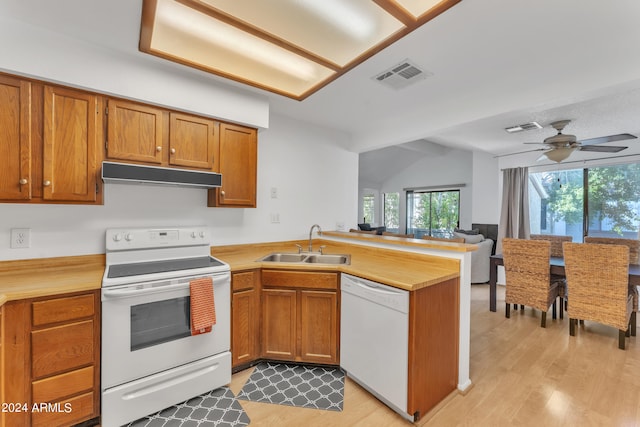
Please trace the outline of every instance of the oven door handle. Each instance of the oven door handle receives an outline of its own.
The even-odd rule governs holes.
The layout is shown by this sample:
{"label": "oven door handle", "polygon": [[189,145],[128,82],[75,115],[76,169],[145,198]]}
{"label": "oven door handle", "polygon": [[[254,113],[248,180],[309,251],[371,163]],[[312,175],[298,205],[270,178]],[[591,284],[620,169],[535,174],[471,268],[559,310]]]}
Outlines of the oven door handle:
{"label": "oven door handle", "polygon": [[151,287],[139,289],[130,289],[126,288],[122,289],[103,289],[103,297],[121,297],[136,296],[154,293],[185,289],[189,287],[189,282],[184,282],[186,283],[181,283],[161,286],[157,287]]}

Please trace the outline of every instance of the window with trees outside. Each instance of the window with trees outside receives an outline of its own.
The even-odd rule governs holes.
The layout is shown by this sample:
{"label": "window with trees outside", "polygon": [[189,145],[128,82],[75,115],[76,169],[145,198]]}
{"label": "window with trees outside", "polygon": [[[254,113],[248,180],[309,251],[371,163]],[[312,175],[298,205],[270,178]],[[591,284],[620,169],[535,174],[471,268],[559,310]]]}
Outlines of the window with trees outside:
{"label": "window with trees outside", "polygon": [[439,237],[451,237],[454,228],[458,227],[459,221],[460,190],[449,190],[447,191],[407,191],[407,233],[413,233],[416,238],[420,238],[424,235]]}
{"label": "window with trees outside", "polygon": [[637,239],[639,235],[640,217],[640,164],[625,164],[622,165],[530,173],[529,178],[530,225],[532,234],[571,235],[574,242],[582,242],[585,235]]}
{"label": "window with trees outside", "polygon": [[393,193],[384,193],[384,225],[387,231],[395,232],[399,232],[399,202],[400,198],[399,193],[395,192]]}
{"label": "window with trees outside", "polygon": [[363,197],[363,205],[364,223],[373,224],[375,220],[375,194],[365,194]]}

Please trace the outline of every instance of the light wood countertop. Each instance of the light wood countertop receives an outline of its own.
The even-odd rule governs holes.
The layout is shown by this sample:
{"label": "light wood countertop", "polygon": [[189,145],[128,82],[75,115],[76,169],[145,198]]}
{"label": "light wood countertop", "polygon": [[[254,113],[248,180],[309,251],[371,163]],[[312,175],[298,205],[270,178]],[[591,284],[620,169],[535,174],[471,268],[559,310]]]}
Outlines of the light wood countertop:
{"label": "light wood countertop", "polygon": [[[296,270],[344,272],[407,290],[415,290],[453,278],[459,277],[459,260],[358,245],[360,240],[382,239],[385,243],[399,241],[394,237],[364,235],[364,239],[357,236],[352,239],[354,244],[314,238],[314,250],[317,251],[320,245],[325,245],[325,253],[351,255],[351,264],[345,265],[258,262],[257,260],[273,252],[282,252],[293,253],[297,252],[296,243],[307,249],[308,240],[282,242],[211,247],[211,254],[230,264],[232,271],[265,268]],[[100,289],[105,266],[105,254],[0,262],[0,306],[9,301],[82,291]],[[469,251],[471,245],[442,243],[434,246],[459,252]],[[403,239],[397,243],[401,245],[412,245],[421,244],[425,247],[433,247],[434,243],[424,243],[418,239]],[[350,233],[324,232],[327,236],[340,237]],[[416,240],[419,242],[407,242],[403,240]]]}
{"label": "light wood countertop", "polygon": [[313,239],[313,251],[317,251],[320,245],[325,245],[324,254],[351,254],[351,265],[310,264],[304,263],[261,262],[257,260],[273,252],[297,253],[296,242],[306,250],[308,246],[308,241],[298,241],[211,247],[211,255],[228,263],[233,271],[237,271],[262,268],[317,271],[330,271],[343,272],[410,291],[415,290],[450,279],[459,277],[459,260],[414,253],[358,245],[356,240],[353,244],[321,239]]}
{"label": "light wood countertop", "polygon": [[0,306],[9,301],[47,296],[66,293],[100,289],[105,266],[105,259],[104,255],[78,256],[0,262]]}

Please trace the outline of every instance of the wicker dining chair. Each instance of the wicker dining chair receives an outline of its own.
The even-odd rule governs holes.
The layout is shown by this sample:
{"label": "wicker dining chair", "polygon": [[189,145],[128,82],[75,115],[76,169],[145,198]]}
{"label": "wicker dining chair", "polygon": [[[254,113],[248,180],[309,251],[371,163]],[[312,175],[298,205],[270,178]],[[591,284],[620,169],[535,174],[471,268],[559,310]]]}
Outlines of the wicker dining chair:
{"label": "wicker dining chair", "polygon": [[[633,239],[602,237],[586,236],[584,239],[585,243],[608,244],[615,244],[629,246],[629,264],[640,265],[640,240]],[[638,288],[633,285],[629,285],[631,291],[633,295],[633,308],[634,312],[638,312],[639,304],[639,295]],[[636,331],[636,323],[632,321],[631,328],[631,332],[635,337]]]}
{"label": "wicker dining chair", "polygon": [[565,262],[565,271],[570,298],[568,306],[568,312],[570,319],[570,335],[575,337],[577,319],[593,321],[614,327],[619,330],[619,348],[625,350],[625,337],[636,334],[630,329],[631,322],[635,323],[636,317],[633,307],[633,296],[628,285],[629,247],[622,245],[609,245],[589,243],[564,243],[563,247]]}
{"label": "wicker dining chair", "polygon": [[567,242],[572,242],[572,236],[560,235],[531,234],[530,237],[533,240],[547,240],[551,242],[551,257],[563,257],[562,243]]}
{"label": "wicker dining chair", "polygon": [[[538,241],[508,238],[504,238],[502,242],[503,252],[503,258],[506,282],[505,297],[505,317],[510,318],[510,304],[519,304],[541,310],[541,327],[546,327],[546,315],[549,307],[553,305],[553,318],[556,319],[556,301],[560,297],[561,308],[564,283],[562,280],[551,280],[550,271],[550,242],[545,240]],[[560,319],[564,312],[560,309]]]}

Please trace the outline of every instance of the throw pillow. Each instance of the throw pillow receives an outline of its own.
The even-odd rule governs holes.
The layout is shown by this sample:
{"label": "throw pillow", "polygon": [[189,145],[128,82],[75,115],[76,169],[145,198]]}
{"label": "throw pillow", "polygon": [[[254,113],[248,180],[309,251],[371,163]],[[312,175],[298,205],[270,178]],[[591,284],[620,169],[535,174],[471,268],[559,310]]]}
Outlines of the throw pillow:
{"label": "throw pillow", "polygon": [[469,235],[475,235],[479,234],[479,229],[464,230],[464,229],[455,228],[454,231],[455,232],[456,232]]}
{"label": "throw pillow", "polygon": [[485,237],[481,234],[467,234],[453,231],[453,235],[456,237],[460,238],[464,238],[466,244],[477,244],[483,241]]}

